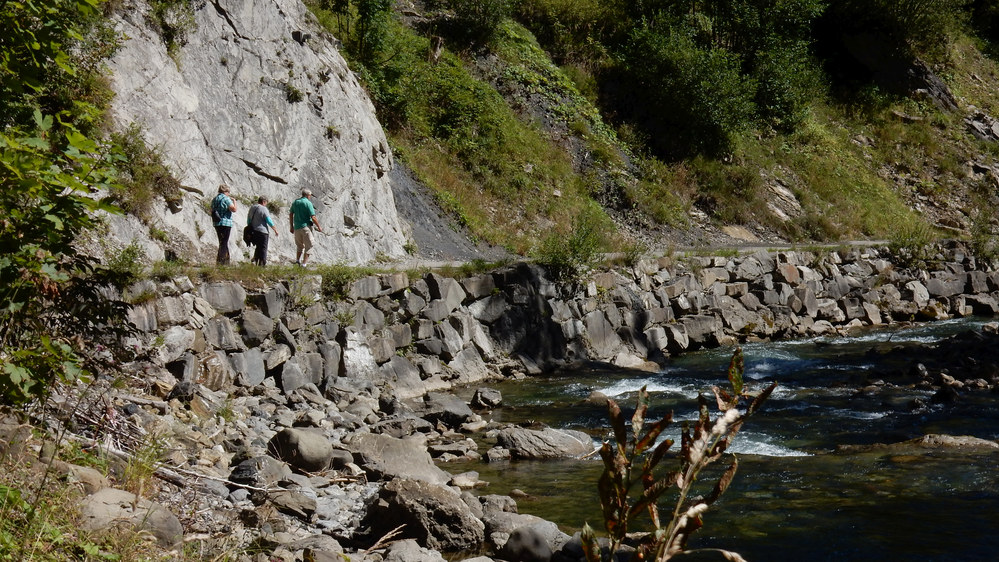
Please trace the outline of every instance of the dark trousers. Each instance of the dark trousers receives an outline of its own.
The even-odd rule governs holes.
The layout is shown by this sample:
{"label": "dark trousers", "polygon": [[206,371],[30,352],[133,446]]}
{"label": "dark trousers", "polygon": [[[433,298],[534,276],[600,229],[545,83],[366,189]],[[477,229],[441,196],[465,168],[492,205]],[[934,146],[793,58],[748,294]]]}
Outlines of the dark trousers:
{"label": "dark trousers", "polygon": [[217,257],[217,263],[221,265],[228,264],[230,260],[229,245],[229,240],[232,227],[228,226],[222,226],[216,225],[215,228],[219,242],[219,247]]}
{"label": "dark trousers", "polygon": [[252,263],[262,266],[266,266],[269,236],[268,232],[252,231],[251,236],[251,242],[255,247]]}

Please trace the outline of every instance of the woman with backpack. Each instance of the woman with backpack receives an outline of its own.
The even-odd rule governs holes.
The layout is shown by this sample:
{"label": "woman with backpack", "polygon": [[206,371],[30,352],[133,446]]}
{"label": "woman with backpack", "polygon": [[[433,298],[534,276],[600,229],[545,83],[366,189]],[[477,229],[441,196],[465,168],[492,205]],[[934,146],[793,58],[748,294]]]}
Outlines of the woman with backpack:
{"label": "woman with backpack", "polygon": [[211,210],[213,222],[219,241],[219,247],[217,257],[217,264],[222,265],[228,264],[230,260],[229,245],[229,239],[233,224],[232,213],[236,211],[236,205],[233,199],[229,198],[230,189],[228,185],[224,184],[219,184],[218,193],[211,203]]}

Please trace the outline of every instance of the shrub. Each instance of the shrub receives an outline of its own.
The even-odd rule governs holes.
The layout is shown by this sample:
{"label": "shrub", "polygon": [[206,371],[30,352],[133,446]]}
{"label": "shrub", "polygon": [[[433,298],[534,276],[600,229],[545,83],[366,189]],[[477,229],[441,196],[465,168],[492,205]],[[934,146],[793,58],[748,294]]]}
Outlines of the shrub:
{"label": "shrub", "polygon": [[156,217],[153,207],[155,197],[162,197],[169,206],[173,207],[181,205],[183,195],[180,182],[173,175],[157,148],[151,148],[145,144],[141,127],[133,123],[126,131],[111,133],[111,140],[119,152],[121,158],[116,167],[118,171],[118,180],[113,187],[110,198],[123,209],[148,223]]}
{"label": "shrub", "polygon": [[448,0],[448,3],[455,12],[455,16],[449,27],[452,35],[460,37],[472,42],[484,43],[490,40],[503,20],[511,14],[511,0]]}
{"label": "shrub", "polygon": [[573,282],[579,279],[582,273],[594,265],[604,244],[604,228],[598,220],[598,214],[591,209],[586,209],[574,218],[569,232],[554,231],[544,238],[537,256],[537,262],[543,266],[554,281],[561,282]]}
{"label": "shrub", "polygon": [[864,33],[879,36],[898,49],[923,56],[939,57],[944,55],[948,41],[948,32],[959,26],[963,14],[964,2],[951,0],[839,0],[830,4],[823,25],[837,34],[849,33],[853,34]]}
{"label": "shrub", "polygon": [[738,55],[721,48],[705,48],[696,44],[688,34],[666,22],[639,29],[633,33],[625,57],[626,68],[634,78],[634,93],[646,109],[652,144],[667,154],[677,157],[701,153],[720,154],[730,150],[734,136],[751,125],[755,107],[753,100],[756,88],[754,80],[741,74],[741,60]]}
{"label": "shrub", "polygon": [[934,239],[933,231],[926,223],[919,220],[910,220],[908,221],[899,221],[893,229],[888,243],[889,249],[896,263],[905,267],[922,267],[925,263],[929,256],[930,245]]}

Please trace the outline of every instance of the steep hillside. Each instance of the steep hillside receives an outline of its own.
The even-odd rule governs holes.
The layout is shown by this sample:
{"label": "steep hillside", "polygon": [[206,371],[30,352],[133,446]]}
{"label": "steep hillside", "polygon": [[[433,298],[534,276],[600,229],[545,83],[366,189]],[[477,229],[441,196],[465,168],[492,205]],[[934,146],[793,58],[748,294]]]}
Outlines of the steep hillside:
{"label": "steep hillside", "polygon": [[[157,197],[148,204],[154,211],[111,220],[121,245],[140,239],[149,257],[207,261],[215,243],[205,203],[220,182],[233,185],[241,203],[238,221],[257,194],[271,197],[280,216],[304,186],[321,192],[319,213],[333,235],[321,239],[317,257],[324,262],[364,263],[413,255],[436,259],[470,259],[504,254],[539,255],[546,238],[595,231],[602,249],[630,252],[744,243],[827,242],[870,238],[912,243],[940,236],[987,239],[994,231],[998,169],[995,121],[997,66],[965,30],[953,30],[932,62],[827,55],[821,60],[803,50],[793,64],[826,79],[797,98],[793,126],[763,117],[715,142],[690,141],[718,131],[682,128],[660,119],[677,99],[651,95],[666,83],[620,61],[623,56],[647,57],[650,65],[678,49],[632,33],[647,51],[636,54],[607,53],[634,15],[619,11],[621,3],[564,5],[543,1],[517,3],[514,10],[489,12],[496,2],[427,1],[362,7],[359,3],[287,0],[189,2],[132,0],[116,7],[117,29],[128,37],[113,61],[114,119],[119,130],[134,130],[162,157],[183,189],[182,197]],[[273,240],[276,260],[287,261],[294,251],[289,235]],[[881,82],[846,83],[839,75],[889,76]],[[724,124],[738,107],[721,104],[714,119]],[[584,17],[622,18],[601,25],[573,20]],[[587,29],[591,39],[578,39],[572,34]],[[683,139],[697,150],[676,148]],[[565,25],[564,37],[550,34]]]}

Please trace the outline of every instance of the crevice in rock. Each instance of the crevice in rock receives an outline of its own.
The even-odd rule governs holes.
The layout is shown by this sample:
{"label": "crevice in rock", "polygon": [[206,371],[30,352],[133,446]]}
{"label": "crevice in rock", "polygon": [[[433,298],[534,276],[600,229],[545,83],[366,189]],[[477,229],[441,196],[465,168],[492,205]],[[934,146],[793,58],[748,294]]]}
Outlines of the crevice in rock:
{"label": "crevice in rock", "polygon": [[266,173],[259,165],[255,163],[245,159],[241,159],[243,163],[257,174],[274,182],[286,185],[290,182],[281,177]]}
{"label": "crevice in rock", "polygon": [[227,12],[218,2],[213,0],[212,3],[216,11],[220,16],[224,18],[227,23],[232,29],[236,36],[242,39],[249,39],[249,38],[241,34]]}

